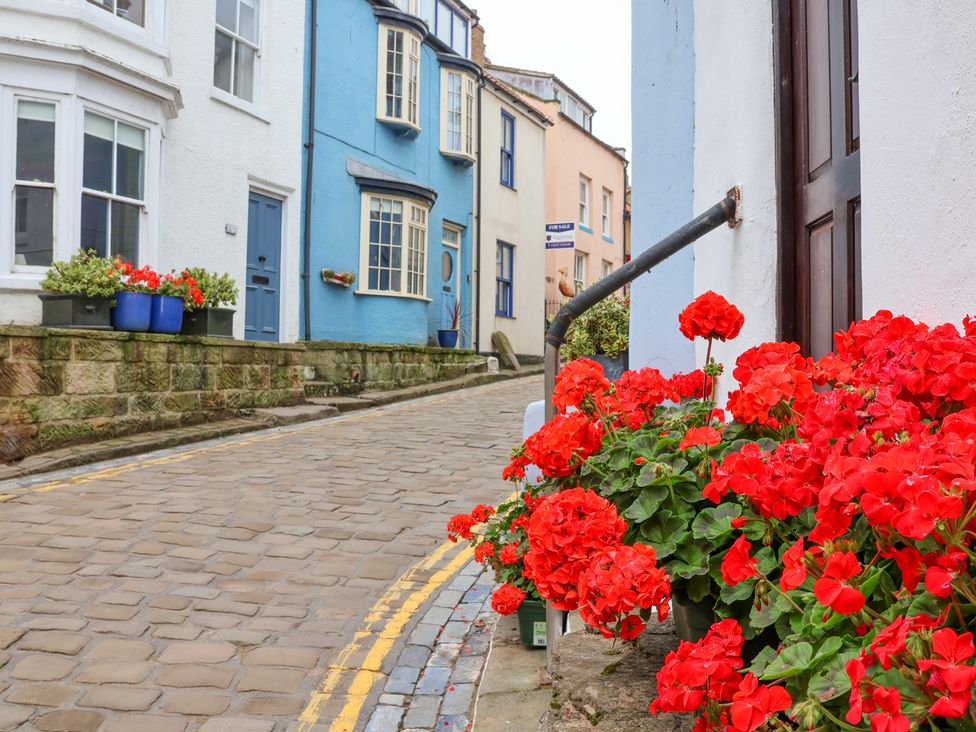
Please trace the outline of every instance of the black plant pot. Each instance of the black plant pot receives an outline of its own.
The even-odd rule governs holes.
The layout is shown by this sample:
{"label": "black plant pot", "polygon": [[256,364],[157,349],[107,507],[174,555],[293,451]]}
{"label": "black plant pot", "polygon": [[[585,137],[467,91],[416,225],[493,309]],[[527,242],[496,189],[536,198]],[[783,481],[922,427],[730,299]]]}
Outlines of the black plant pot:
{"label": "black plant pot", "polygon": [[684,593],[674,592],[672,596],[671,604],[676,634],[680,640],[693,642],[699,640],[705,636],[712,624],[719,620],[714,610],[714,602],[710,599],[700,602],[691,601]]}
{"label": "black plant pot", "polygon": [[588,357],[602,366],[606,377],[611,381],[617,380],[629,367],[629,351],[624,351],[614,357],[608,356],[604,354],[593,355]]}
{"label": "black plant pot", "polygon": [[38,295],[42,303],[42,326],[56,328],[72,328],[96,330],[112,330],[111,321],[110,297],[89,297],[83,294],[67,293],[43,293]]}
{"label": "black plant pot", "polygon": [[184,312],[183,323],[180,333],[186,335],[233,338],[233,317],[236,310],[224,308],[201,308]]}

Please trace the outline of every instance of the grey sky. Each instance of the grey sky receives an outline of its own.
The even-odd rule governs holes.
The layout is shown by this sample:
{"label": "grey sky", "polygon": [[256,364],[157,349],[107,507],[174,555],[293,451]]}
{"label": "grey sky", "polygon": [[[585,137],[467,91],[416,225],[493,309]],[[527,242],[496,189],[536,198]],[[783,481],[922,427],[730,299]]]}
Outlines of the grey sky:
{"label": "grey sky", "polygon": [[468,4],[476,9],[486,30],[486,49],[489,59],[496,64],[553,72],[597,109],[593,130],[600,138],[615,146],[631,147],[630,91],[631,39],[630,0],[467,0]]}

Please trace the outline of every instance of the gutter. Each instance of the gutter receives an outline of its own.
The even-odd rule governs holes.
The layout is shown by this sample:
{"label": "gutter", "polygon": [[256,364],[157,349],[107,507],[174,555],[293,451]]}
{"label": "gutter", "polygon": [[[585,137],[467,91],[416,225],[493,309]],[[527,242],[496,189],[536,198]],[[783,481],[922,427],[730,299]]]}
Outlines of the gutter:
{"label": "gutter", "polygon": [[303,289],[304,341],[311,341],[311,324],[310,291],[311,287],[310,268],[312,189],[314,173],[314,146],[317,54],[317,12],[318,0],[312,0],[310,8],[310,17],[309,46],[310,51],[309,70],[309,90],[306,139],[304,145],[306,152],[306,163],[303,185],[305,193],[303,248],[303,269],[302,273]]}

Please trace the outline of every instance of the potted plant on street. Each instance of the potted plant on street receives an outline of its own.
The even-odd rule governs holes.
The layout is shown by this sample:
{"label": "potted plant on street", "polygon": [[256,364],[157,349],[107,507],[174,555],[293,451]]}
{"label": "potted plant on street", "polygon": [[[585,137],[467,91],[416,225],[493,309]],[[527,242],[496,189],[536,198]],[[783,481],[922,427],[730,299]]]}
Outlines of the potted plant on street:
{"label": "potted plant on street", "polygon": [[160,286],[160,276],[148,265],[134,269],[130,263],[117,262],[116,266],[124,281],[123,289],[118,294],[111,314],[113,327],[117,330],[144,332],[149,330],[151,318],[151,306],[154,294]]}
{"label": "potted plant on street", "polygon": [[185,271],[178,274],[170,273],[161,277],[158,291],[152,298],[150,332],[174,334],[179,333],[182,326],[184,310],[204,304],[203,296],[195,279]]}
{"label": "potted plant on street", "polygon": [[186,272],[195,282],[202,295],[203,301],[201,305],[194,304],[184,313],[181,334],[233,338],[233,318],[235,310],[225,306],[236,305],[238,291],[235,281],[227,274],[217,274],[201,268],[189,268]]}
{"label": "potted plant on street", "polygon": [[[538,490],[528,485],[522,492],[499,505],[497,511],[488,505],[479,505],[469,514],[454,515],[448,525],[448,536],[453,542],[460,538],[468,540],[474,548],[475,559],[494,572],[496,580],[501,586],[494,591],[491,603],[493,609],[504,616],[517,612],[521,642],[528,648],[544,646],[546,642],[546,619],[545,606],[532,581],[525,577],[523,559],[528,548],[527,527],[532,510],[539,502]],[[472,529],[483,524],[485,528],[476,535]]]}
{"label": "potted plant on street", "polygon": [[112,330],[110,309],[117,294],[123,287],[122,275],[114,260],[100,257],[92,250],[78,252],[67,262],[53,262],[41,283],[43,293],[38,295],[42,302],[42,325],[50,327],[77,328]]}
{"label": "potted plant on street", "polygon": [[456,298],[453,305],[447,308],[447,312],[451,322],[450,328],[438,329],[438,343],[440,347],[452,349],[456,347],[458,340],[461,316],[461,305],[460,300]]}
{"label": "potted plant on street", "polygon": [[591,358],[602,366],[608,378],[613,380],[619,377],[628,367],[629,329],[629,300],[610,296],[579,316],[568,329],[562,353],[568,360],[583,357]]}

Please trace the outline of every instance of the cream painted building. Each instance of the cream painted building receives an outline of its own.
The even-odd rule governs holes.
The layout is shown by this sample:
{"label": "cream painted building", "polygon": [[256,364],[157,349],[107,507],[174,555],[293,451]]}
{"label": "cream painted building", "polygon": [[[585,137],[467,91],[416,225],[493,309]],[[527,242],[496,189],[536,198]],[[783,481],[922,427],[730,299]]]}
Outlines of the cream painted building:
{"label": "cream painted building", "polygon": [[545,311],[544,273],[546,264],[544,241],[546,214],[546,132],[553,122],[525,101],[507,85],[486,74],[481,93],[481,162],[476,193],[480,252],[476,274],[480,296],[477,306],[477,344],[480,351],[492,351],[491,334],[497,330],[506,334],[516,354],[541,357],[544,349]]}
{"label": "cream painted building", "polygon": [[[50,261],[67,259],[81,246],[162,269],[201,266],[232,274],[240,288],[234,336],[289,341],[297,337],[298,322],[305,3],[301,0],[0,0],[0,190],[0,323],[36,323],[40,321],[39,284]],[[253,274],[260,271],[264,287],[252,285]]]}
{"label": "cream painted building", "polygon": [[490,65],[486,70],[505,83],[528,103],[553,120],[553,125],[546,133],[546,224],[573,224],[573,247],[546,249],[546,301],[556,303],[567,298],[559,290],[560,279],[567,288],[586,288],[623,265],[626,250],[625,199],[627,184],[627,160],[622,151],[602,141],[592,133],[592,121],[595,109],[554,74]]}

